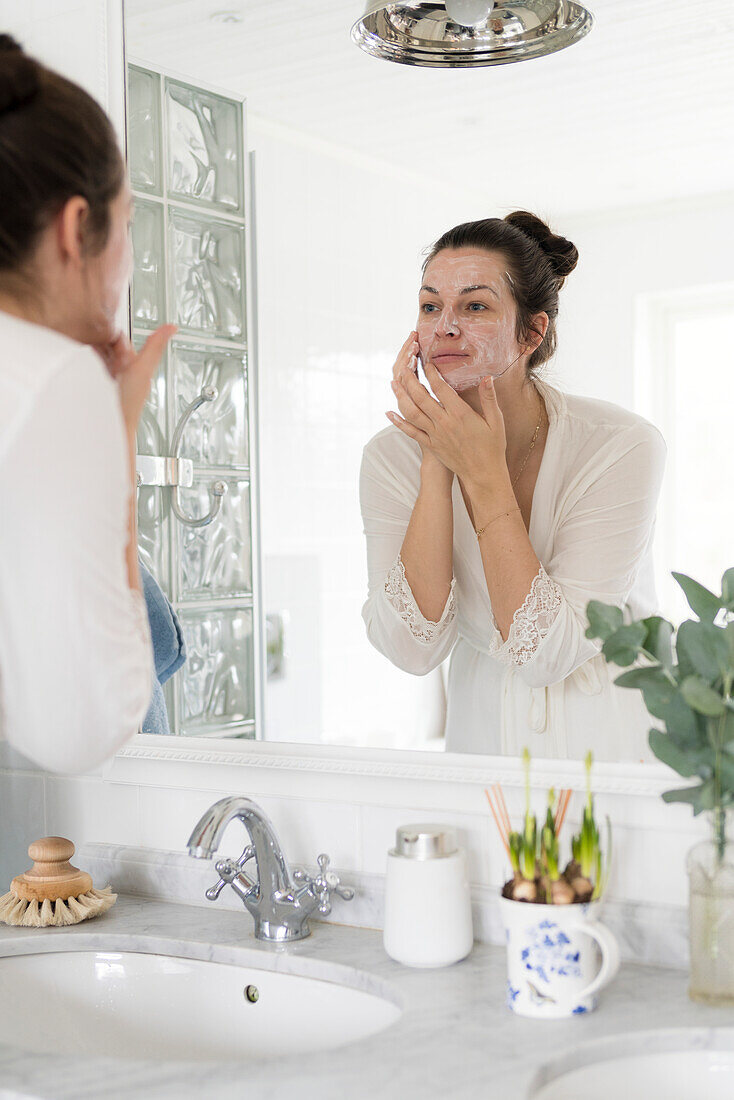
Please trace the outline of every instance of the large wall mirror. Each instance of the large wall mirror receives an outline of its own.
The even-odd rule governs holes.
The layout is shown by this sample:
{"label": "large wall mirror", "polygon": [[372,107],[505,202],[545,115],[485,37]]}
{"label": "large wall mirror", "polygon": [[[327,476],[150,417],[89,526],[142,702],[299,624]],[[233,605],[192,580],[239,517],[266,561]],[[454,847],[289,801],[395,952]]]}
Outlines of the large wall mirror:
{"label": "large wall mirror", "polygon": [[[247,0],[125,0],[129,153],[136,204],[133,327],[136,340],[161,320],[175,320],[180,329],[153,392],[141,440],[141,558],[174,604],[189,656],[163,689],[169,730],[181,736],[444,751],[447,704],[446,664],[418,677],[398,669],[369,643],[361,613],[367,594],[367,563],[358,489],[363,446],[387,425],[393,362],[417,317],[421,266],[427,248],[452,225],[525,208],[576,244],[581,259],[561,291],[557,354],[540,376],[560,391],[613,403],[653,422],[669,448],[654,541],[658,610],[677,622],[687,611],[669,572],[684,571],[715,588],[730,561],[734,532],[728,482],[731,391],[727,350],[734,320],[734,156],[731,73],[734,62],[734,25],[726,0],[643,2],[596,0],[592,33],[571,48],[518,65],[441,71],[395,65],[364,55],[349,38],[361,10],[358,0],[252,3]],[[639,740],[594,742],[598,699],[592,684],[586,694],[588,745],[606,760],[645,760],[643,717]],[[544,741],[541,718],[530,741],[537,756],[574,754]],[[527,689],[527,711],[547,704],[543,689]],[[504,751],[493,734],[485,751]]]}
{"label": "large wall mirror", "polygon": [[[171,730],[182,735],[443,751],[445,744],[447,666],[416,677],[397,668],[370,645],[360,611],[367,595],[367,566],[358,488],[363,446],[387,425],[385,410],[396,407],[390,384],[396,353],[416,322],[421,264],[428,246],[450,226],[523,208],[535,212],[577,245],[581,259],[561,292],[557,354],[541,377],[565,392],[613,402],[656,423],[668,443],[668,461],[658,512],[654,551],[659,611],[676,620],[686,609],[669,575],[676,568],[716,587],[734,537],[726,496],[728,397],[725,339],[734,318],[734,291],[728,259],[734,239],[734,166],[731,105],[732,26],[726,3],[699,4],[694,20],[682,0],[659,6],[598,0],[593,33],[573,48],[519,65],[440,71],[389,64],[360,53],[348,35],[360,3],[268,4],[127,0],[128,137],[135,206],[136,271],[132,299],[135,336],[167,317],[179,323],[179,334],[152,397],[141,453],[182,458],[179,486],[141,485],[141,554],[177,610],[189,655],[164,690]],[[604,759],[644,759],[644,744],[622,739],[595,747]],[[531,742],[539,755],[564,755],[544,742],[542,719]],[[589,745],[593,746],[595,693],[588,692]],[[538,707],[538,691],[528,691],[528,708]],[[487,752],[503,751],[490,736]]]}

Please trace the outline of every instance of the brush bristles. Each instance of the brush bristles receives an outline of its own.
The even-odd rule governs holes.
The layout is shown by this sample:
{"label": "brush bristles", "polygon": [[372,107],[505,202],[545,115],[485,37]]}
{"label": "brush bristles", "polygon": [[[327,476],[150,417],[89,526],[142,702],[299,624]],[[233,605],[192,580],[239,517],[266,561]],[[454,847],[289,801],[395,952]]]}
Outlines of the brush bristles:
{"label": "brush bristles", "polygon": [[47,899],[42,902],[19,899],[12,891],[0,897],[0,921],[9,925],[24,927],[43,927],[72,925],[107,912],[116,901],[117,895],[113,893],[111,887],[108,886],[101,890],[93,889],[78,897],[70,897],[64,901],[59,899],[54,902]]}

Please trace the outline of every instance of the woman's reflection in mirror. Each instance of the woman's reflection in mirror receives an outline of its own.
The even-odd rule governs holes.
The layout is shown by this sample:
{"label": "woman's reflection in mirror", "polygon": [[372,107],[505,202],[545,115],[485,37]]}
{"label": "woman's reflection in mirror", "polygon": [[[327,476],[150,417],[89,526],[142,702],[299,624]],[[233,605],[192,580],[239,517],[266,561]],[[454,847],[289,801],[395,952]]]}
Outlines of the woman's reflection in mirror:
{"label": "woman's reflection in mirror", "polygon": [[422,676],[450,657],[445,748],[462,752],[517,754],[525,747],[543,757],[581,757],[591,747],[597,760],[649,760],[646,744],[648,717],[638,694],[617,689],[597,643],[586,638],[586,605],[592,599],[619,605],[636,618],[657,612],[651,553],[656,509],[667,449],[658,430],[644,419],[610,403],[565,393],[541,378],[540,369],[555,353],[559,292],[579,259],[575,246],[531,213],[521,212],[460,225],[444,234],[432,248],[423,266],[417,324],[398,354],[391,383],[399,412],[386,413],[392,424],[373,438],[364,449],[360,490],[368,560],[369,590],[363,613],[370,642],[396,666]]}

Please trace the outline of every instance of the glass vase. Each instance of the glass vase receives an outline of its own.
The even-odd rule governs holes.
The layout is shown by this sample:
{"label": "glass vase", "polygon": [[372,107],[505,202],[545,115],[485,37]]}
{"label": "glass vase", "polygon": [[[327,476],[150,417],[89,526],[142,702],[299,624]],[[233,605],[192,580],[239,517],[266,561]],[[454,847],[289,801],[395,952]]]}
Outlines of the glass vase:
{"label": "glass vase", "polygon": [[692,1000],[718,1005],[734,1005],[734,836],[725,819],[723,809],[712,814],[712,836],[698,843],[689,851],[686,862],[689,879],[690,996]]}

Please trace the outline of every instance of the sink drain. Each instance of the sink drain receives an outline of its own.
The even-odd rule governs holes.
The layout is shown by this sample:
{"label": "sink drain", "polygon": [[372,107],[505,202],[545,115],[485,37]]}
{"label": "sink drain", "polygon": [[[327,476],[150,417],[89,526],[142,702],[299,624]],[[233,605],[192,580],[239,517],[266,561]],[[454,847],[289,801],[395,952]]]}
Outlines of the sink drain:
{"label": "sink drain", "polygon": [[256,1003],[259,999],[259,989],[254,985],[247,985],[244,990],[244,998],[250,1003]]}

